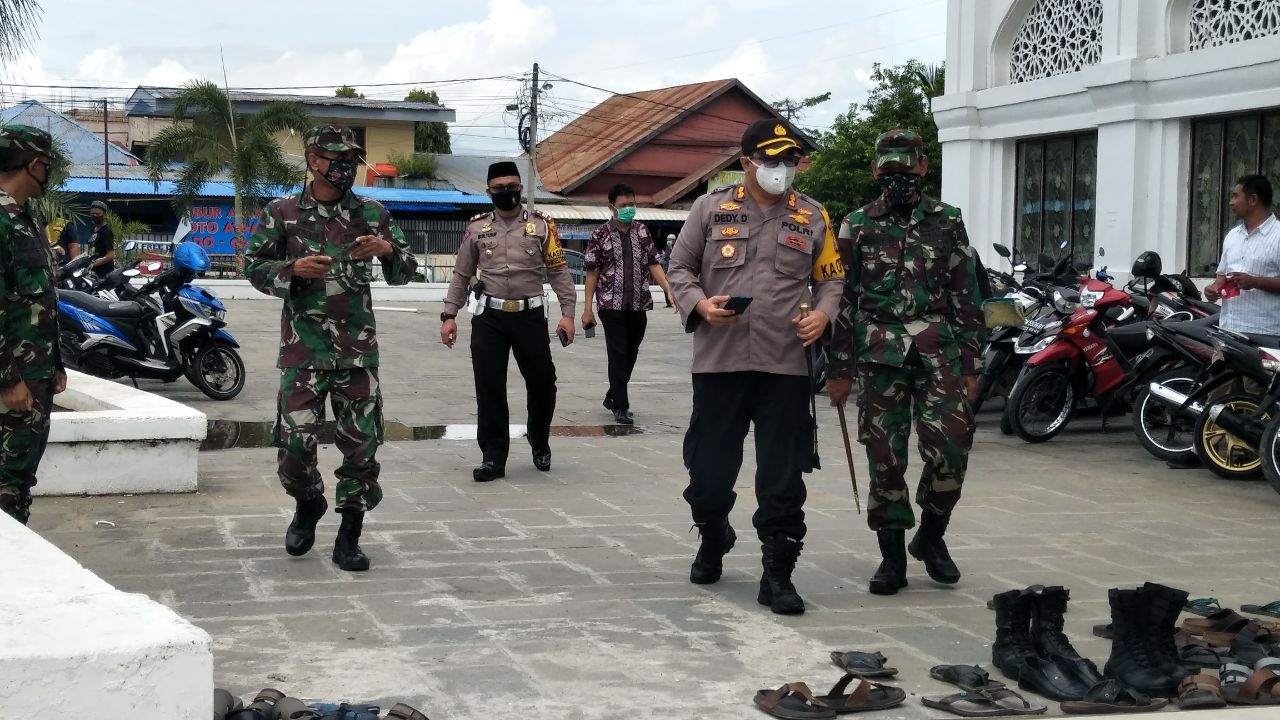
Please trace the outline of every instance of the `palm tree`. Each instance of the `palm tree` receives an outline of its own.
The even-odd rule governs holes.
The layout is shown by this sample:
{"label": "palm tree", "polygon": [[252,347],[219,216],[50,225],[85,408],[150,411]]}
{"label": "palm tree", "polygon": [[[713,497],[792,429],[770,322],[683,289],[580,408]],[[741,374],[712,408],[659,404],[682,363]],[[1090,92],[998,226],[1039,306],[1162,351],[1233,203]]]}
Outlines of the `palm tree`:
{"label": "palm tree", "polygon": [[913,72],[914,76],[927,98],[931,99],[945,94],[945,66],[937,64],[918,65]]}
{"label": "palm tree", "polygon": [[246,202],[257,209],[282,190],[296,186],[305,181],[305,170],[290,163],[276,139],[277,133],[288,130],[301,133],[313,125],[313,118],[300,102],[269,102],[255,115],[246,117],[235,114],[227,93],[211,81],[192,81],[173,98],[172,115],[176,122],[160,131],[153,139],[146,152],[146,165],[150,179],[157,184],[170,172],[173,163],[184,163],[173,171],[176,189],[173,205],[180,215],[185,214],[205,184],[220,175],[229,176],[234,188],[237,255],[243,248],[244,213]]}
{"label": "palm tree", "polygon": [[19,58],[37,34],[36,22],[41,13],[40,1],[36,0],[0,0],[0,66]]}

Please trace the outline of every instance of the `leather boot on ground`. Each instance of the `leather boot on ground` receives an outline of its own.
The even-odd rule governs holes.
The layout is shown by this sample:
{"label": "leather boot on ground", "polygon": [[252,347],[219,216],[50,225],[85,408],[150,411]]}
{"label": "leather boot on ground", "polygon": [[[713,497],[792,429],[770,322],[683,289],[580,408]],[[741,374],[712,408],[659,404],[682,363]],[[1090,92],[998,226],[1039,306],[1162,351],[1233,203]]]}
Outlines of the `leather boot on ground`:
{"label": "leather boot on ground", "polygon": [[292,556],[300,556],[306,554],[314,545],[316,529],[318,523],[328,509],[328,504],[323,495],[306,499],[297,499],[295,513],[293,518],[286,532],[285,547],[288,554]]}
{"label": "leather boot on ground", "polygon": [[697,524],[701,539],[700,547],[690,569],[690,581],[695,584],[714,584],[721,578],[723,557],[733,548],[736,541],[736,534],[727,519],[716,522]]}
{"label": "leather boot on ground", "polygon": [[893,595],[908,584],[906,576],[906,561],[905,530],[877,530],[877,538],[882,560],[876,572],[869,581],[869,593],[880,595]]}
{"label": "leather boot on ground", "polygon": [[758,597],[758,602],[763,605],[768,605],[775,614],[802,614],[806,608],[792,581],[792,575],[803,545],[801,541],[782,532],[762,542],[762,562],[763,570]]}
{"label": "leather boot on ground", "polygon": [[369,569],[370,563],[369,558],[363,553],[358,542],[361,534],[364,516],[363,511],[348,508],[341,510],[342,520],[335,542],[332,558],[333,562],[341,569],[348,571],[364,571]]}
{"label": "leather boot on ground", "polygon": [[950,555],[944,540],[944,536],[950,520],[950,514],[940,515],[924,509],[921,513],[920,523],[908,549],[912,556],[925,564],[927,575],[936,582],[944,584],[954,584],[959,581],[961,575]]}

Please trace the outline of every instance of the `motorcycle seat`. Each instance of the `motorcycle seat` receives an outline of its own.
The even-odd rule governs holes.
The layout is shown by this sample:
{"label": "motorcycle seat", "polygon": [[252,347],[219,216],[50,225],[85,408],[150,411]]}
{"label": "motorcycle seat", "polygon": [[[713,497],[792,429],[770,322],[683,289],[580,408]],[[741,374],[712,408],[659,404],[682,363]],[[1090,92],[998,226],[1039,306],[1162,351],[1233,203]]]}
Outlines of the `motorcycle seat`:
{"label": "motorcycle seat", "polygon": [[1217,314],[1191,321],[1178,322],[1169,324],[1165,327],[1174,334],[1186,337],[1206,345],[1210,344],[1209,328],[1216,327],[1218,320]]}
{"label": "motorcycle seat", "polygon": [[58,298],[74,306],[103,318],[133,319],[141,317],[143,313],[143,307],[139,303],[123,301],[107,301],[87,293],[69,290],[58,290]]}
{"label": "motorcycle seat", "polygon": [[1221,311],[1221,307],[1215,303],[1198,300],[1188,297],[1183,297],[1182,300],[1188,305],[1192,307],[1198,308],[1212,315],[1216,315]]}
{"label": "motorcycle seat", "polygon": [[1149,323],[1141,322],[1108,329],[1108,335],[1122,353],[1127,356],[1134,356],[1150,348],[1150,342],[1146,337],[1146,330]]}

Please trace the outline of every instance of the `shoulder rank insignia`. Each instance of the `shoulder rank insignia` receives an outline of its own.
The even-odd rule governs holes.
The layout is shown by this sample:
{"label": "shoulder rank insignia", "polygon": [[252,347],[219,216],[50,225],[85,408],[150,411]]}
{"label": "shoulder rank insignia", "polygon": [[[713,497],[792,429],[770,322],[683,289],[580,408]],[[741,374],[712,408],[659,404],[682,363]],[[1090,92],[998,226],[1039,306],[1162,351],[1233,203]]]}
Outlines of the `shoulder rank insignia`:
{"label": "shoulder rank insignia", "polygon": [[739,228],[735,227],[726,227],[721,229],[721,235],[725,237],[734,237],[740,234]]}
{"label": "shoulder rank insignia", "polygon": [[733,257],[736,253],[736,247],[731,243],[724,243],[719,250],[722,257],[728,259]]}
{"label": "shoulder rank insignia", "polygon": [[525,225],[525,236],[534,236],[537,232],[537,228],[535,224],[530,222]]}
{"label": "shoulder rank insignia", "polygon": [[741,209],[742,206],[740,204],[733,202],[724,202],[719,205],[719,210],[730,211],[735,211]]}
{"label": "shoulder rank insignia", "polygon": [[743,185],[738,185],[735,194],[735,198],[740,201],[744,200],[746,195],[745,186]]}
{"label": "shoulder rank insignia", "polygon": [[806,216],[813,215],[813,211],[802,207],[796,209],[798,214]]}
{"label": "shoulder rank insignia", "polygon": [[787,204],[788,208],[793,210],[797,208],[797,195],[792,191],[789,195]]}
{"label": "shoulder rank insignia", "polygon": [[485,223],[480,229],[480,233],[486,233],[492,231],[492,223]]}
{"label": "shoulder rank insignia", "polygon": [[795,214],[790,214],[789,217],[798,224],[805,225],[811,224],[810,221],[802,214],[797,213]]}

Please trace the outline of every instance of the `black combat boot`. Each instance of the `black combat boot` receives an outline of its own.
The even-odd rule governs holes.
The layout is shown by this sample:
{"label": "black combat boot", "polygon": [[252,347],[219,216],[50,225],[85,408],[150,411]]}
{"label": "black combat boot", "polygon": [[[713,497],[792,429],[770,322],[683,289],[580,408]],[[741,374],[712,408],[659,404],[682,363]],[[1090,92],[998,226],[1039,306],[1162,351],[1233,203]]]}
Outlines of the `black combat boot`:
{"label": "black combat boot", "polygon": [[773,613],[780,614],[801,614],[806,610],[803,601],[792,582],[792,574],[803,546],[802,542],[783,533],[778,534],[762,541],[762,559],[763,573],[757,600],[759,604],[770,606]]}
{"label": "black combat boot", "polygon": [[1043,659],[1056,659],[1059,667],[1071,670],[1086,689],[1101,681],[1102,677],[1094,663],[1078,653],[1064,633],[1064,617],[1069,599],[1069,590],[1060,586],[1045,587],[1039,594],[1029,594],[1032,606],[1032,619],[1030,631],[1037,654]]}
{"label": "black combat boot", "polygon": [[889,595],[896,594],[900,588],[907,586],[906,567],[905,531],[900,529],[877,530],[877,538],[882,558],[882,561],[869,583],[869,592],[878,595]]}
{"label": "black combat boot", "polygon": [[1011,590],[994,596],[993,601],[996,614],[996,636],[992,648],[992,662],[1007,677],[1012,680],[1019,680],[1026,658],[1035,656],[1036,650],[1034,642],[1030,633],[1033,597],[1020,590]]}
{"label": "black combat boot", "polygon": [[359,546],[358,542],[361,534],[364,516],[364,511],[349,508],[344,508],[340,511],[343,518],[337,535],[331,560],[341,569],[349,571],[364,571],[369,569],[371,563]]}
{"label": "black combat boot", "polygon": [[1177,621],[1189,596],[1187,592],[1159,584],[1147,582],[1139,591],[1139,596],[1142,600],[1145,634],[1152,646],[1154,655],[1159,659],[1161,671],[1178,680],[1195,673],[1181,663],[1175,639]]}
{"label": "black combat boot", "polygon": [[911,555],[925,564],[926,571],[930,578],[939,583],[946,584],[955,584],[961,577],[959,570],[950,556],[944,540],[944,535],[950,520],[950,514],[940,515],[926,509],[921,512],[920,524],[908,548]]}
{"label": "black combat boot", "polygon": [[314,543],[317,524],[329,507],[323,494],[307,499],[297,498],[296,503],[296,508],[294,516],[286,532],[285,547],[290,556],[300,556],[306,554],[312,547]]}
{"label": "black combat boot", "polygon": [[701,544],[690,570],[690,581],[695,584],[715,584],[722,576],[722,559],[733,547],[736,541],[736,534],[727,519],[715,522],[697,524],[701,539]]}
{"label": "black combat boot", "polygon": [[1124,589],[1110,589],[1109,595],[1112,617],[1113,634],[1111,655],[1104,669],[1106,676],[1114,678],[1143,694],[1159,696],[1166,696],[1174,692],[1179,681],[1160,670],[1160,659],[1155,656],[1153,646],[1145,635],[1143,599],[1140,590]]}

